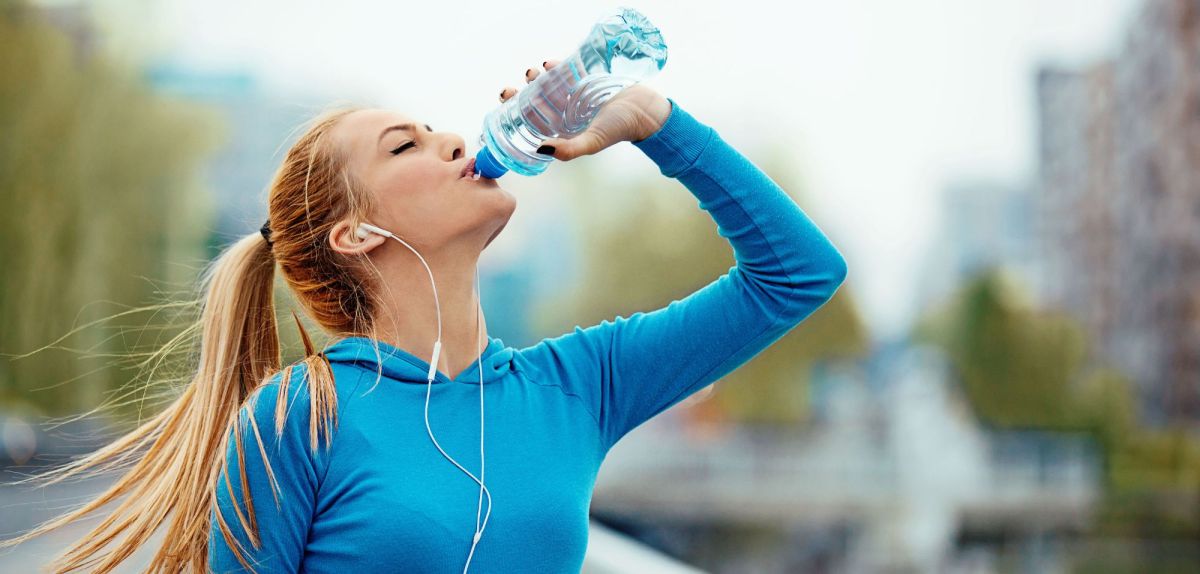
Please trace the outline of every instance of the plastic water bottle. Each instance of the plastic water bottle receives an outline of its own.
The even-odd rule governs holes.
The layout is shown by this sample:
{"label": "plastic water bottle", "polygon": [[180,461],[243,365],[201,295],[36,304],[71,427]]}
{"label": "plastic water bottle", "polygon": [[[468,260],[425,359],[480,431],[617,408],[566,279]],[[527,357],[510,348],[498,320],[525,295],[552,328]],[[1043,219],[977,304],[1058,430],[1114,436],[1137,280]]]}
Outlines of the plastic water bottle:
{"label": "plastic water bottle", "polygon": [[625,88],[656,74],[666,64],[667,48],[657,27],[638,11],[622,6],[596,23],[580,47],[571,55],[552,68],[541,73],[514,97],[503,103],[485,117],[479,141],[481,148],[476,155],[475,169],[482,177],[497,178],[510,170],[523,175],[532,176],[543,172],[554,158],[535,151],[546,138],[568,138],[586,130],[603,104]]}

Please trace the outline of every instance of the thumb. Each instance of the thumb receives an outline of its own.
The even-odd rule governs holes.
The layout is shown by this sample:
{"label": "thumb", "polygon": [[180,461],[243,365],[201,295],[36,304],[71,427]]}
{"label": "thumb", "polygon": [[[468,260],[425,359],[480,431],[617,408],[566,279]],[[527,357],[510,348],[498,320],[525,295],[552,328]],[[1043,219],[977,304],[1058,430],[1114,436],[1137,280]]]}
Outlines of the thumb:
{"label": "thumb", "polygon": [[593,155],[604,148],[602,138],[594,131],[589,129],[571,138],[546,138],[537,151],[545,155],[551,155],[556,159],[563,161],[568,161],[584,155]]}

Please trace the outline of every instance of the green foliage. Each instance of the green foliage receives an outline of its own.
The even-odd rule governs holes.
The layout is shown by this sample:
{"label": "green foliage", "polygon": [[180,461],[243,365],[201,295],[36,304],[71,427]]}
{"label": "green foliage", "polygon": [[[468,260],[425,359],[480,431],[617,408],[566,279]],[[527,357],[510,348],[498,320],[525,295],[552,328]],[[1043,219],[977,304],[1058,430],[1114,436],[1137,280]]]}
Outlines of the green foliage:
{"label": "green foliage", "polygon": [[1103,364],[1088,365],[1088,340],[1081,327],[1064,314],[1036,309],[1025,300],[1019,288],[999,269],[988,270],[969,281],[945,305],[921,318],[914,331],[914,339],[943,348],[951,362],[971,404],[981,421],[996,427],[1091,431],[1106,450],[1124,448],[1136,426],[1136,405],[1130,382],[1122,373]]}
{"label": "green foliage", "polygon": [[1000,271],[990,271],[969,282],[944,310],[921,322],[917,328],[917,339],[943,347],[956,369],[967,394],[981,420],[1000,427],[1033,427],[1064,430],[1085,428],[1089,414],[1081,408],[1072,389],[1073,379],[1085,359],[1086,341],[1083,331],[1067,317],[1034,309],[1021,302],[1020,294]]}
{"label": "green foliage", "polygon": [[[1184,428],[1157,429],[1133,427],[1106,444],[1107,460],[1107,488],[1097,512],[1094,529],[1106,536],[1121,536],[1162,539],[1200,536],[1200,443]],[[1116,433],[1114,424],[1099,427],[1099,433]]]}
{"label": "green foliage", "polygon": [[[686,296],[728,272],[735,262],[729,242],[718,234],[716,224],[681,184],[656,178],[623,186],[589,173],[586,165],[577,165],[571,172],[573,178],[564,188],[569,189],[583,248],[583,276],[578,286],[559,302],[541,308],[541,330],[551,333],[566,332],[577,324],[587,326],[622,315],[657,309]],[[803,422],[809,415],[808,374],[813,363],[820,358],[858,356],[866,351],[868,334],[845,285],[835,296],[787,335],[711,387],[708,409],[715,406],[725,417],[742,422],[787,425]],[[793,187],[781,182],[784,190]]]}
{"label": "green foliage", "polygon": [[1137,430],[1136,400],[1131,388],[1131,383],[1125,375],[1115,369],[1102,367],[1089,372],[1081,382],[1078,393],[1075,398],[1079,407],[1088,419],[1089,426],[1094,432],[1095,437],[1105,452],[1111,452],[1126,446],[1129,437]]}
{"label": "green foliage", "polygon": [[[20,355],[48,344],[76,327],[136,306],[182,299],[174,293],[159,291],[162,285],[190,285],[195,278],[207,215],[197,169],[206,152],[214,148],[222,134],[214,111],[155,95],[133,71],[112,64],[102,53],[86,53],[66,34],[43,23],[33,12],[9,5],[0,15],[0,189],[5,207],[0,213],[0,352]],[[168,307],[116,319],[100,328],[84,328],[55,347],[22,359],[0,361],[0,406],[46,414],[77,412],[99,404],[102,394],[132,376],[114,358],[146,347],[147,342],[178,334],[170,328],[130,332],[129,326],[161,325]]]}

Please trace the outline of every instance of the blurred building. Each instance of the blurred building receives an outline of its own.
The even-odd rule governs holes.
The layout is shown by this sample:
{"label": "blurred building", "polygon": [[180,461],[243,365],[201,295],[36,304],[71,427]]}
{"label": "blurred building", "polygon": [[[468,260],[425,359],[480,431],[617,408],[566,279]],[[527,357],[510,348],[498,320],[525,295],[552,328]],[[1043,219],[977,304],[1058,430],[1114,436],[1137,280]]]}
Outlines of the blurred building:
{"label": "blurred building", "polygon": [[1112,361],[1136,381],[1144,419],[1152,425],[1200,419],[1200,264],[1200,4],[1193,0],[1148,0],[1132,24],[1121,52],[1114,59],[1081,69],[1044,68],[1038,75],[1041,198],[1039,204],[1039,235],[1046,268],[1044,295],[1048,303],[1069,310],[1087,326],[1095,340],[1095,359]]}

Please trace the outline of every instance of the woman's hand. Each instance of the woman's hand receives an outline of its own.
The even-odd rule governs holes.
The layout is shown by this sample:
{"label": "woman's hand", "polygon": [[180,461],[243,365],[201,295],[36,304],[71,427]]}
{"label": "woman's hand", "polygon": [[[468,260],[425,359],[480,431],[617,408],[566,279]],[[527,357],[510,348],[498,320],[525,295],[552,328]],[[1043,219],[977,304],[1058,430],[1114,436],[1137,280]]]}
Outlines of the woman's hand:
{"label": "woman's hand", "polygon": [[[621,141],[639,141],[651,135],[664,124],[671,110],[671,104],[664,96],[641,84],[635,84],[624,89],[602,105],[591,123],[585,131],[569,138],[547,138],[538,151],[559,160],[568,161],[580,156],[594,154]],[[500,101],[505,102],[519,91],[511,86],[503,89],[500,95]],[[532,82],[541,72],[534,67],[526,71],[526,83]],[[544,69],[548,70],[559,64],[558,60],[548,60],[543,63]]]}

